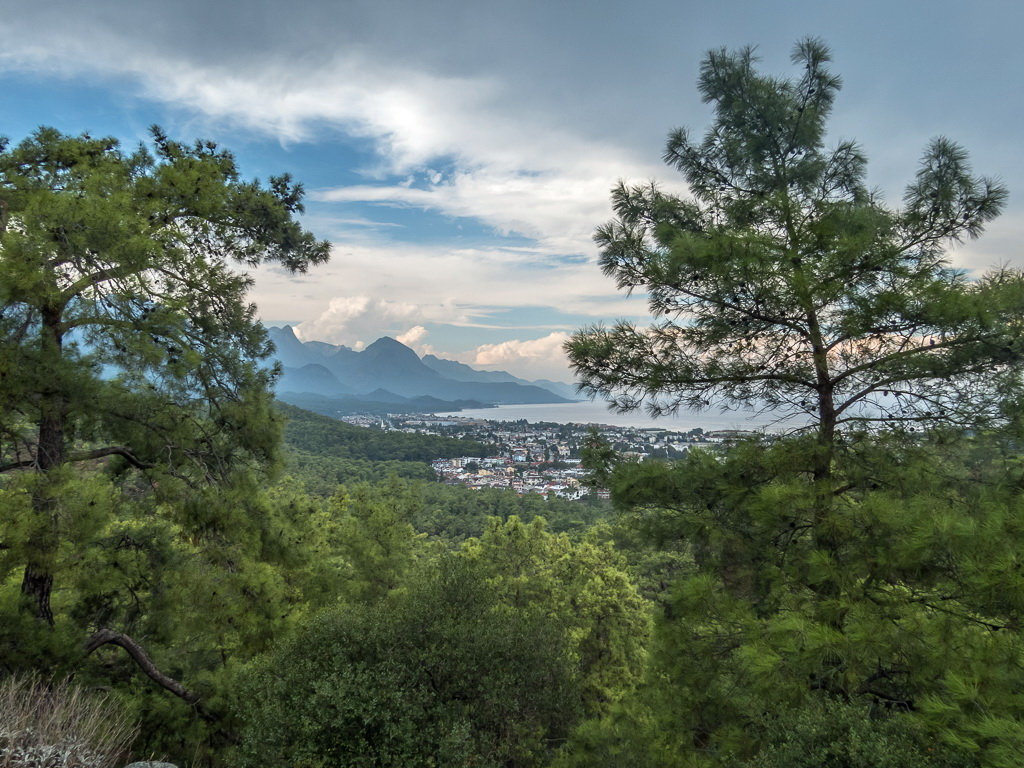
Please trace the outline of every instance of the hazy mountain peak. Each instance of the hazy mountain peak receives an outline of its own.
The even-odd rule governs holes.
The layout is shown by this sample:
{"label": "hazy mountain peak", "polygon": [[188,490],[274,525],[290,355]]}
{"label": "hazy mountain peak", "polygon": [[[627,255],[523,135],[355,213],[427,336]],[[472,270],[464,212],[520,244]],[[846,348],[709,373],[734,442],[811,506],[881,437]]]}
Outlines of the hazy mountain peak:
{"label": "hazy mountain peak", "polygon": [[363,354],[372,357],[377,357],[386,356],[390,358],[395,358],[402,357],[410,360],[414,357],[418,363],[419,357],[415,351],[390,336],[385,336],[378,339],[364,349]]}
{"label": "hazy mountain peak", "polygon": [[266,327],[269,336],[275,343],[279,344],[284,343],[289,345],[298,344],[303,344],[296,334],[292,326],[287,324],[280,326],[270,326]]}
{"label": "hazy mountain peak", "polygon": [[390,347],[406,349],[410,349],[410,348],[390,336],[382,336],[366,347],[366,351],[375,348],[386,348]]}

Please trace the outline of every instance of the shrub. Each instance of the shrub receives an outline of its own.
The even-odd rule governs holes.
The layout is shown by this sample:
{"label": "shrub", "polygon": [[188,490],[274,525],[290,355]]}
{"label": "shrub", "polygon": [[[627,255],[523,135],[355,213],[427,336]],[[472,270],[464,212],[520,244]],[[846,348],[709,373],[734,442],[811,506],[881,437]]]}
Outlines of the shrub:
{"label": "shrub", "polygon": [[912,713],[875,711],[868,705],[825,698],[809,700],[802,708],[781,711],[769,717],[762,718],[755,730],[761,730],[767,745],[757,756],[745,764],[746,768],[877,768],[971,768],[978,764],[969,756],[950,749],[928,735]]}
{"label": "shrub", "polygon": [[415,766],[533,767],[543,765],[579,717],[580,691],[567,650],[563,627],[540,610],[508,608],[470,564],[449,558],[378,603],[330,610],[314,618],[251,669],[239,703],[240,719],[245,725],[236,758],[239,768],[260,768],[267,765],[328,766],[335,768],[404,768]]}

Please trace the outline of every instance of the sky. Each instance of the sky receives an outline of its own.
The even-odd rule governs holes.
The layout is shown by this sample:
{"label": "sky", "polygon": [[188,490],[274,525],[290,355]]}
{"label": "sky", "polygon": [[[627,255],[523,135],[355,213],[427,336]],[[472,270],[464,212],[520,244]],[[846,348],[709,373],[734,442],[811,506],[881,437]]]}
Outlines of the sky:
{"label": "sky", "polygon": [[1021,150],[1024,5],[1014,2],[759,0],[518,1],[306,0],[255,2],[208,0],[0,0],[0,133],[16,141],[43,124],[74,134],[113,135],[130,146],[146,139],[154,122],[178,140],[211,139],[236,153],[244,175],[262,178],[287,172],[306,186],[306,226],[333,243],[331,262],[297,278],[274,268],[257,269],[251,297],[267,324],[292,323],[301,337],[361,347],[386,334],[419,351],[521,376],[572,381],[561,347],[572,330],[589,324],[647,317],[643,297],[624,297],[599,270],[592,231],[611,216],[608,191],[619,181],[656,180],[683,191],[681,180],[659,160],[668,131],[680,125],[701,133],[711,118],[695,87],[699,64],[708,49],[757,45],[763,71],[795,75],[788,57],[796,40],[812,34],[827,42],[844,85],[836,104],[829,141],[855,138],[869,155],[869,182],[896,206],[930,138],[944,134],[968,148],[976,173],[997,177],[1010,188],[1010,204],[982,239],[952,249],[950,261],[974,274],[1001,265],[1024,266],[1024,161]]}

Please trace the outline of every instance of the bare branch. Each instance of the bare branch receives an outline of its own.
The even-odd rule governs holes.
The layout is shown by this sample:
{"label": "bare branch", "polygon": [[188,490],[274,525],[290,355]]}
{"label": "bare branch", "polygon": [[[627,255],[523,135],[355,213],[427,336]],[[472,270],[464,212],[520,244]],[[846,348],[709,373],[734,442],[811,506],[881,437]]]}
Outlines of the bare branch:
{"label": "bare branch", "polygon": [[[155,464],[145,462],[136,457],[130,450],[122,446],[111,446],[103,448],[70,454],[65,461],[69,463],[92,460],[115,455],[123,457],[133,466],[139,469],[148,469],[153,468]],[[37,466],[37,459],[32,458],[0,465],[0,473]]]}
{"label": "bare branch", "polygon": [[85,648],[86,655],[91,654],[100,647],[107,644],[115,645],[123,648],[149,678],[167,690],[190,704],[202,718],[208,721],[214,720],[213,716],[202,707],[199,695],[186,689],[182,684],[161,672],[144,648],[131,637],[107,628],[103,628],[96,632],[86,641]]}

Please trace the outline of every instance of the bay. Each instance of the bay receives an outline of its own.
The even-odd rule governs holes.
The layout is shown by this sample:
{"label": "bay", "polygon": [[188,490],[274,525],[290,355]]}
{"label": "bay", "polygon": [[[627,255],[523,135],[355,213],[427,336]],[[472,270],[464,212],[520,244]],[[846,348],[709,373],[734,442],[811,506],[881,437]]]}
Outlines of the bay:
{"label": "bay", "polygon": [[562,424],[578,423],[640,428],[657,428],[685,432],[698,427],[708,431],[733,429],[777,431],[793,426],[791,421],[781,422],[778,414],[764,414],[753,411],[723,411],[713,408],[703,411],[683,411],[672,416],[652,417],[642,411],[619,413],[609,411],[605,401],[583,401],[570,403],[501,405],[493,408],[465,410],[435,414],[439,416],[451,416],[501,421],[515,421],[525,419],[528,423],[547,422]]}

